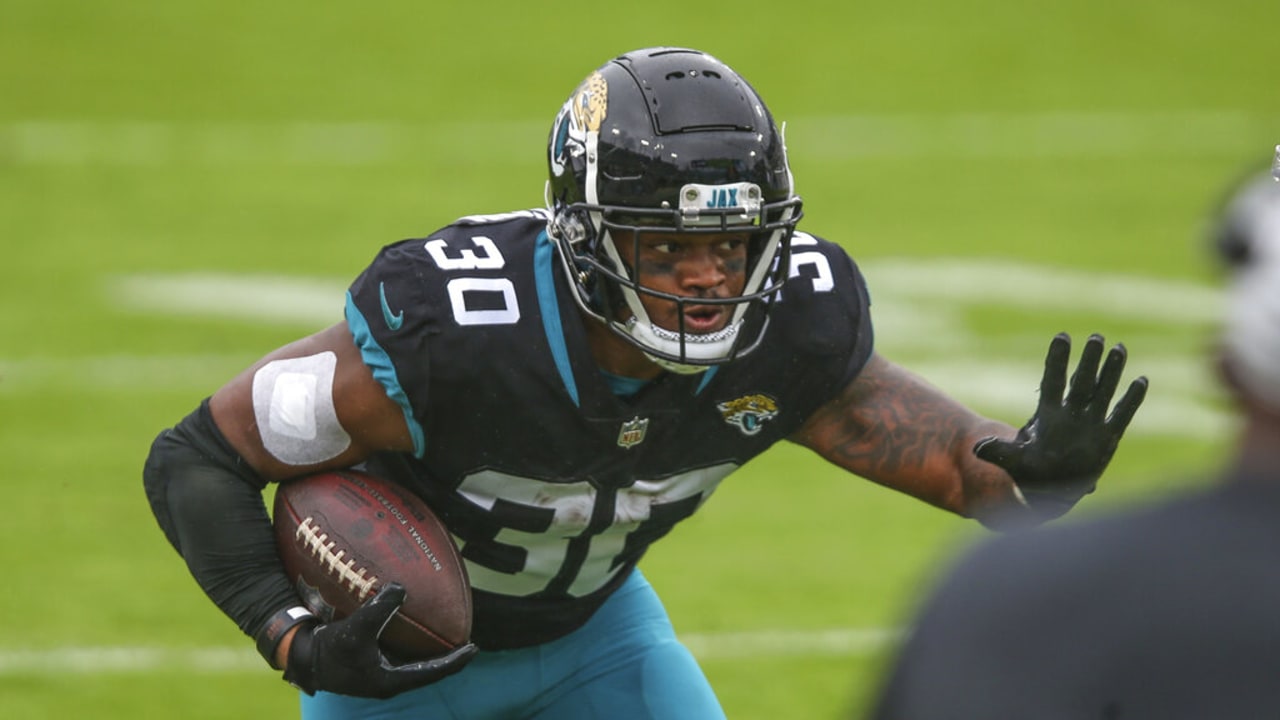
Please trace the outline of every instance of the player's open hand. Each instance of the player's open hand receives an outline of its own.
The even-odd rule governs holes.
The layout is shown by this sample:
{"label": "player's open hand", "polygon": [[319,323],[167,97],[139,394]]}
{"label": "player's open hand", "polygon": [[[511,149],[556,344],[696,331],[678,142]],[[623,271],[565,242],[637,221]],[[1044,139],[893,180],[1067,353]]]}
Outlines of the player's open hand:
{"label": "player's open hand", "polygon": [[1043,521],[1064,515],[1085,495],[1093,491],[1099,478],[1109,463],[1123,434],[1146,395],[1148,384],[1146,377],[1136,378],[1112,410],[1111,403],[1127,360],[1127,353],[1122,343],[1112,347],[1098,372],[1105,341],[1101,335],[1091,335],[1084,346],[1076,371],[1067,383],[1067,371],[1070,352],[1070,336],[1062,332],[1052,339],[1047,355],[1037,411],[1011,441],[988,437],[975,444],[974,453],[981,459],[999,466],[1010,474],[1027,506]]}

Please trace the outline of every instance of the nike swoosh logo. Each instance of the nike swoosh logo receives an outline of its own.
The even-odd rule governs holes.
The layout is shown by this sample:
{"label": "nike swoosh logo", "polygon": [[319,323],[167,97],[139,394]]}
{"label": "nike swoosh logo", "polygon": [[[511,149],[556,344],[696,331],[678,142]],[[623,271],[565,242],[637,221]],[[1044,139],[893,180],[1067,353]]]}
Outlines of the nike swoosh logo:
{"label": "nike swoosh logo", "polygon": [[385,322],[390,330],[397,331],[401,328],[404,318],[404,314],[403,310],[397,313],[392,313],[387,300],[384,283],[379,283],[379,292],[381,308]]}

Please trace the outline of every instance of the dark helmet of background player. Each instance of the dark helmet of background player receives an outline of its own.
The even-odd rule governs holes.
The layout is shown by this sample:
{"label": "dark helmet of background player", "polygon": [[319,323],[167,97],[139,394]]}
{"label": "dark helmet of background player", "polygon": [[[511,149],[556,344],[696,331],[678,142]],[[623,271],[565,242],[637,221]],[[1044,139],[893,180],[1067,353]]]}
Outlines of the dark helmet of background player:
{"label": "dark helmet of background player", "polygon": [[[758,345],[766,329],[769,310],[789,270],[789,238],[801,214],[800,199],[795,195],[783,139],[762,99],[740,74],[704,52],[678,48],[648,48],[617,57],[591,73],[573,92],[555,119],[549,139],[547,201],[553,216],[548,227],[580,306],[669,370],[692,374],[746,353]],[[620,233],[647,232],[715,233],[727,230],[750,232],[745,288],[739,297],[695,300],[699,304],[730,305],[731,319],[724,330],[701,335],[655,326],[643,309],[642,294],[682,303],[692,300],[648,289],[637,281],[634,258],[621,258],[613,241]]]}

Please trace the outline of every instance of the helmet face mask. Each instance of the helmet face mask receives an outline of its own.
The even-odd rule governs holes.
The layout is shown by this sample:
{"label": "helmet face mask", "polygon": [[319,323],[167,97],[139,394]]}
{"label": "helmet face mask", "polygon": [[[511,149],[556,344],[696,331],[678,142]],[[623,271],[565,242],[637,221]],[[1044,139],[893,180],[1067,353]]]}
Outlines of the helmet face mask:
{"label": "helmet face mask", "polygon": [[[789,270],[789,238],[801,214],[781,137],[762,101],[746,81],[718,60],[694,50],[655,48],[623,55],[595,71],[576,89],[555,119],[549,143],[548,205],[553,215],[548,227],[580,306],[668,370],[696,373],[749,352],[762,340],[770,308]],[[638,249],[640,233],[672,233],[681,240],[732,233],[748,235],[743,291],[729,298],[680,296],[645,285],[638,271],[638,257],[622,257],[618,240]],[[683,310],[692,305],[726,307],[730,319],[723,329],[703,334],[686,332]],[[642,298],[676,303],[676,327],[662,327],[650,319]]]}

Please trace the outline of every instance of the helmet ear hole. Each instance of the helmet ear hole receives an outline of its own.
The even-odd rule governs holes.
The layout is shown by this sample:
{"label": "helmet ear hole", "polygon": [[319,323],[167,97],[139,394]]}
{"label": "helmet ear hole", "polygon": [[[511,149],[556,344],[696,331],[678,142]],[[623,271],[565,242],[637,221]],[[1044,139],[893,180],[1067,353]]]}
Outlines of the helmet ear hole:
{"label": "helmet ear hole", "polygon": [[1280,184],[1269,174],[1251,172],[1234,182],[1215,210],[1208,236],[1210,248],[1219,261],[1229,269],[1238,270],[1251,266],[1268,258],[1280,257],[1280,250],[1270,250],[1272,246],[1280,249],[1280,242],[1272,239],[1280,236]]}
{"label": "helmet ear hole", "polygon": [[1226,264],[1231,267],[1243,267],[1249,263],[1251,254],[1248,239],[1238,226],[1231,224],[1222,228],[1215,239],[1215,250]]}
{"label": "helmet ear hole", "polygon": [[580,207],[560,205],[553,212],[550,228],[552,235],[575,246],[591,245],[595,238],[595,230],[587,212]]}

